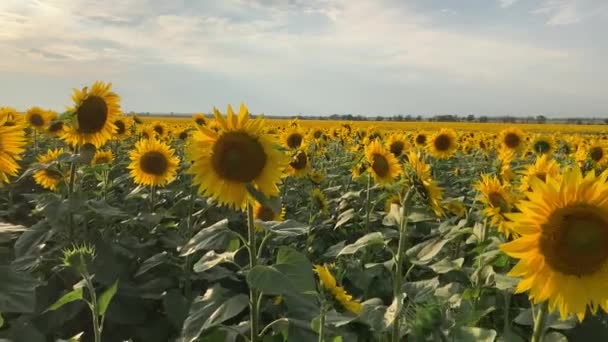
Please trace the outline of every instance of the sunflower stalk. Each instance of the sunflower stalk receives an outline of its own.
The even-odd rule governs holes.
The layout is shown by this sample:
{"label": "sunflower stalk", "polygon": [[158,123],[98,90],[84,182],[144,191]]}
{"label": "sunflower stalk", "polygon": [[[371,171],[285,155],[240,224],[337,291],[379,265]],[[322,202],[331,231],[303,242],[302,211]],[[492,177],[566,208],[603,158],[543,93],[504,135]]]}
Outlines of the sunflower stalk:
{"label": "sunflower stalk", "polygon": [[[401,291],[402,283],[404,276],[402,275],[403,271],[403,260],[406,247],[407,237],[408,208],[414,191],[410,188],[402,200],[400,211],[399,239],[397,252],[395,255],[395,272],[393,278],[393,297],[395,301],[398,298]],[[392,342],[398,342],[400,337],[400,319],[399,319],[402,309],[402,303],[398,301],[395,315],[395,319],[393,323],[392,336]],[[411,269],[410,267],[408,274]]]}
{"label": "sunflower stalk", "polygon": [[[248,240],[247,248],[249,253],[249,267],[251,271],[257,264],[257,254],[255,230],[254,212],[251,203],[247,203]],[[250,306],[250,342],[258,342],[258,335],[259,327],[258,329],[259,319],[258,315],[259,311],[259,307],[258,294],[256,288],[250,287],[250,294],[249,302]]]}
{"label": "sunflower stalk", "polygon": [[539,304],[536,315],[536,319],[534,325],[533,331],[530,342],[541,342],[544,334],[546,317],[548,312],[548,308],[546,302]]}
{"label": "sunflower stalk", "polygon": [[[71,203],[71,201],[74,191],[76,173],[76,169],[77,165],[75,160],[70,161],[70,171],[68,187],[67,191],[67,195],[68,203]],[[68,217],[68,239],[71,241],[74,235],[74,220],[73,215],[70,210]],[[78,154],[78,145],[74,149],[74,154]],[[69,207],[71,208],[71,204]]]}
{"label": "sunflower stalk", "polygon": [[84,279],[88,292],[91,297],[91,301],[88,303],[92,316],[94,339],[95,342],[101,342],[101,335],[103,327],[100,324],[98,314],[99,311],[97,297],[94,286],[92,282],[91,276],[85,271],[82,275]]}
{"label": "sunflower stalk", "polygon": [[[190,277],[192,270],[192,255],[190,254],[186,256],[185,267],[185,272],[184,277],[185,281],[184,286],[184,291],[186,298],[190,299],[192,294],[192,286]],[[192,228],[193,226],[193,220],[192,216],[194,207],[194,203],[196,198],[196,187],[191,187],[191,191],[189,201],[188,213],[187,222],[187,233],[188,241],[193,237],[194,233]]]}
{"label": "sunflower stalk", "polygon": [[372,178],[371,173],[368,172],[368,176],[366,193],[365,212],[365,231],[369,233],[369,227],[371,208],[370,198],[371,186],[371,180]]}
{"label": "sunflower stalk", "polygon": [[320,315],[319,326],[319,331],[318,342],[324,342],[325,340],[325,329],[326,313],[327,309],[324,297],[321,301]]}

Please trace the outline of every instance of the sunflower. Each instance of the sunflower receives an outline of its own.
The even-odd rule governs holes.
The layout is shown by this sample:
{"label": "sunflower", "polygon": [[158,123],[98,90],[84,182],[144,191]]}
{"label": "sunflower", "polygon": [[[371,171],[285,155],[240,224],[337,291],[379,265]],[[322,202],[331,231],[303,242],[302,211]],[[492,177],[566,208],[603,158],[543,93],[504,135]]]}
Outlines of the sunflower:
{"label": "sunflower", "polygon": [[399,158],[404,152],[408,147],[407,141],[406,137],[402,134],[397,133],[393,133],[388,138],[386,143],[386,147],[395,157]]}
{"label": "sunflower", "polygon": [[317,141],[320,140],[325,137],[325,134],[323,130],[318,128],[313,130],[312,129],[311,135],[313,138],[313,139]]}
{"label": "sunflower", "polygon": [[304,150],[298,150],[293,156],[290,163],[288,169],[289,173],[297,177],[301,177],[307,175],[310,169],[310,162],[309,158],[307,154]]}
{"label": "sunflower", "polygon": [[316,171],[311,171],[308,176],[311,182],[317,185],[321,184],[325,179],[325,177],[322,172]]}
{"label": "sunflower", "polygon": [[512,233],[508,227],[508,220],[505,216],[505,214],[511,212],[512,206],[515,199],[507,183],[501,184],[500,180],[495,176],[485,174],[481,176],[481,180],[474,187],[480,192],[479,199],[485,206],[484,213],[490,220],[492,225],[496,226],[498,230],[508,238]]}
{"label": "sunflower", "polygon": [[15,176],[20,167],[17,161],[21,160],[21,154],[24,152],[26,143],[24,128],[24,121],[17,119],[16,113],[17,112],[9,108],[0,109],[0,186],[4,183],[8,183],[8,176]]}
{"label": "sunflower", "polygon": [[300,129],[296,126],[295,126],[285,131],[281,134],[281,140],[283,145],[291,149],[297,149],[301,147],[304,141],[304,135]]}
{"label": "sunflower", "polygon": [[276,212],[273,208],[263,205],[256,201],[253,205],[254,218],[265,222],[270,221],[284,221],[285,211],[283,207],[280,212]]}
{"label": "sunflower", "polygon": [[525,138],[523,133],[520,129],[516,128],[509,128],[501,131],[499,135],[499,139],[500,143],[503,148],[515,151],[519,151],[523,147],[525,142]]}
{"label": "sunflower", "polygon": [[520,292],[529,291],[529,296],[536,304],[547,301],[550,312],[559,311],[562,320],[573,312],[582,322],[588,306],[594,314],[600,305],[604,310],[608,310],[608,293],[605,288],[608,278],[608,200],[607,170],[597,177],[593,171],[583,177],[581,170],[575,167],[565,170],[560,180],[547,177],[547,183],[536,180],[531,181],[532,192],[527,199],[516,204],[521,213],[510,214],[509,218],[513,221],[512,227],[521,237],[511,242],[501,245],[501,249],[510,256],[520,260],[508,275],[522,278],[515,291]]}
{"label": "sunflower", "polygon": [[114,158],[113,153],[109,150],[97,150],[91,162],[92,165],[110,164],[113,162]]}
{"label": "sunflower", "polygon": [[[35,182],[39,185],[44,188],[52,191],[56,191],[60,183],[64,181],[65,177],[64,173],[59,170],[55,165],[50,165],[33,173],[33,177]],[[38,156],[37,160],[39,164],[48,164],[52,163],[56,161],[60,155],[64,153],[64,149],[54,149],[46,152],[45,154]]]}
{"label": "sunflower", "polygon": [[118,117],[114,122],[116,129],[114,133],[115,136],[119,138],[123,138],[129,135],[129,128],[130,124],[129,121],[130,120],[125,117]]}
{"label": "sunflower", "polygon": [[63,134],[64,130],[64,121],[54,120],[49,125],[46,131],[49,135],[55,136],[59,136]]}
{"label": "sunflower", "polygon": [[202,126],[206,125],[207,121],[206,117],[205,117],[204,113],[197,113],[193,115],[193,120],[197,126]]}
{"label": "sunflower", "polygon": [[530,180],[533,178],[538,178],[544,183],[549,175],[552,178],[556,178],[559,176],[560,168],[557,162],[546,155],[542,155],[536,160],[535,164],[528,166],[523,175],[520,186],[519,190],[523,192],[527,192],[531,190],[530,185]]}
{"label": "sunflower", "polygon": [[161,139],[167,136],[169,131],[168,127],[165,123],[158,121],[154,121],[150,126],[150,128],[154,133],[157,138]]}
{"label": "sunflower", "polygon": [[392,153],[385,151],[379,140],[374,140],[365,147],[365,155],[369,166],[368,170],[374,178],[376,183],[382,185],[388,184],[401,174],[402,170],[397,159]]}
{"label": "sunflower", "polygon": [[499,163],[499,172],[500,178],[503,183],[508,183],[512,181],[515,176],[515,173],[511,167],[511,163],[515,157],[515,150],[504,148],[499,148],[497,155]]}
{"label": "sunflower", "polygon": [[427,149],[431,155],[437,158],[449,158],[454,152],[457,148],[457,141],[456,143],[457,136],[456,132],[452,129],[447,129],[443,128],[432,136],[427,144]]}
{"label": "sunflower", "polygon": [[82,145],[86,143],[90,143],[97,147],[101,147],[106,141],[110,140],[116,128],[114,122],[116,117],[120,112],[120,99],[118,95],[111,91],[111,83],[95,82],[91,88],[85,87],[81,90],[75,89],[72,98],[74,102],[74,107],[68,109],[72,114],[72,119],[69,128],[63,133],[62,138],[68,143],[72,145]]}
{"label": "sunflower", "polygon": [[177,138],[180,140],[184,140],[188,139],[190,135],[190,131],[188,129],[180,131],[177,135]]}
{"label": "sunflower", "polygon": [[339,302],[344,308],[353,313],[358,314],[361,312],[362,308],[361,304],[358,301],[354,300],[352,296],[348,294],[343,287],[338,285],[336,280],[334,276],[332,275],[328,265],[324,264],[325,265],[314,265],[314,271],[317,275],[319,279],[319,283],[321,287],[329,292],[335,300]]}
{"label": "sunflower", "polygon": [[214,108],[214,116],[220,127],[218,133],[204,126],[194,132],[186,152],[187,156],[193,163],[188,172],[194,175],[194,183],[198,186],[201,193],[212,197],[222,204],[235,208],[243,209],[254,199],[249,194],[248,186],[253,186],[266,196],[277,196],[279,192],[278,184],[282,176],[284,168],[289,162],[288,158],[276,147],[276,142],[273,136],[262,133],[265,122],[263,116],[251,120],[246,106],[242,103],[238,116],[234,113],[232,107],[228,106],[226,119]]}
{"label": "sunflower", "polygon": [[311,194],[311,198],[314,209],[322,214],[322,216],[327,216],[329,213],[329,208],[328,201],[324,193],[318,188],[314,188]]}
{"label": "sunflower", "polygon": [[436,215],[440,217],[444,215],[444,212],[441,206],[441,202],[443,198],[442,190],[431,177],[431,166],[420,159],[419,155],[415,152],[412,151],[407,154],[408,163],[410,172],[409,173],[410,182],[424,203],[430,207]]}
{"label": "sunflower", "polygon": [[534,153],[538,155],[551,154],[555,148],[554,140],[552,137],[543,135],[537,135],[532,142],[531,147]]}
{"label": "sunflower", "polygon": [[131,176],[136,184],[150,186],[164,186],[174,180],[177,170],[179,162],[178,158],[174,156],[174,150],[166,144],[155,139],[142,139],[135,144],[135,149],[130,152],[130,158],[131,162],[128,167]]}
{"label": "sunflower", "polygon": [[56,115],[53,118],[53,113],[45,110],[39,107],[31,107],[26,113],[26,120],[29,126],[39,131],[43,130],[50,124],[51,120],[55,119]]}
{"label": "sunflower", "polygon": [[426,146],[428,138],[426,134],[422,132],[418,132],[414,137],[414,142],[416,146],[421,147],[422,147]]}
{"label": "sunflower", "polygon": [[600,167],[608,163],[608,156],[605,145],[598,140],[593,142],[585,148],[580,147],[576,154],[577,160],[582,161],[589,159],[595,166]]}

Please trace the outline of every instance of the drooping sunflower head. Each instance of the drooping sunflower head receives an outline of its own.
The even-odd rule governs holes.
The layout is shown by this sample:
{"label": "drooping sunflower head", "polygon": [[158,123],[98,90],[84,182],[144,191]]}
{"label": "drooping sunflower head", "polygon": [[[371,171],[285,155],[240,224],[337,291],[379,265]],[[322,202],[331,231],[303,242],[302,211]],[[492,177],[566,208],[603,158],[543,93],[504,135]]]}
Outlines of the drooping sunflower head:
{"label": "drooping sunflower head", "polygon": [[197,126],[201,126],[206,125],[207,121],[207,118],[206,118],[204,113],[197,113],[193,115],[193,120]]}
{"label": "drooping sunflower head", "polygon": [[327,198],[323,192],[318,188],[314,188],[311,194],[311,199],[314,210],[320,212],[323,216],[327,216],[329,212],[329,206]]}
{"label": "drooping sunflower head", "polygon": [[26,113],[26,120],[29,126],[35,129],[40,131],[45,129],[49,124],[52,120],[56,118],[56,114],[47,110],[45,110],[39,107],[31,107]]}
{"label": "drooping sunflower head", "polygon": [[520,261],[511,271],[509,275],[522,278],[516,290],[522,292],[529,291],[528,295],[536,303],[548,301],[550,311],[559,311],[561,318],[565,319],[569,314],[576,314],[580,321],[584,319],[588,307],[594,314],[600,305],[606,311],[608,304],[608,292],[604,289],[608,275],[608,194],[608,170],[597,177],[593,171],[584,176],[579,168],[575,167],[566,169],[559,179],[548,177],[546,183],[534,178],[531,182],[532,191],[527,200],[520,201],[517,206],[521,213],[510,214],[509,218],[513,221],[512,229],[522,236],[518,239],[502,245],[501,250]]}
{"label": "drooping sunflower head", "polygon": [[174,150],[166,144],[154,138],[150,139],[143,139],[137,142],[134,149],[130,153],[130,158],[131,162],[128,167],[131,176],[136,184],[148,186],[164,186],[175,179],[176,174],[179,163],[179,159],[175,155]]}
{"label": "drooping sunflower head", "polygon": [[21,155],[24,151],[27,142],[25,136],[24,128],[25,124],[24,120],[18,118],[16,112],[10,108],[2,108],[0,111],[0,185],[10,182],[8,177],[16,175],[20,167],[17,161],[21,160]]}
{"label": "drooping sunflower head", "polygon": [[253,205],[254,218],[265,222],[270,221],[283,221],[284,219],[285,211],[282,207],[280,212],[276,212],[272,207],[261,204],[256,201]]}
{"label": "drooping sunflower head", "polygon": [[456,133],[453,129],[449,129],[443,128],[438,132],[433,135],[427,145],[427,149],[429,153],[433,156],[437,158],[447,158],[451,157],[454,152],[457,148],[457,137]]}
{"label": "drooping sunflower head", "polygon": [[110,164],[113,162],[114,158],[112,151],[108,150],[97,150],[91,162],[92,165],[95,165]]}
{"label": "drooping sunflower head", "polygon": [[297,177],[301,177],[307,175],[310,169],[310,162],[309,157],[305,150],[300,149],[295,152],[289,164],[289,173]]}
{"label": "drooping sunflower head", "polygon": [[54,163],[58,160],[59,156],[64,153],[64,149],[53,149],[48,151],[44,154],[38,156],[37,160],[39,164],[43,164],[47,165],[43,168],[34,172],[33,177],[35,182],[42,187],[52,191],[56,191],[61,183],[63,183],[65,179],[65,175],[58,165]]}
{"label": "drooping sunflower head", "polygon": [[399,158],[408,148],[407,138],[403,134],[397,133],[393,133],[388,138],[386,143],[386,147],[395,157]]}
{"label": "drooping sunflower head", "polygon": [[389,184],[390,183],[401,174],[402,170],[398,161],[393,154],[385,150],[379,140],[374,140],[365,147],[365,154],[369,168],[368,170],[374,178],[375,182],[381,185]]}
{"label": "drooping sunflower head", "polygon": [[201,127],[193,133],[185,153],[193,163],[187,173],[194,174],[194,183],[198,186],[201,193],[212,197],[222,204],[239,209],[243,209],[254,200],[247,187],[253,187],[266,196],[277,196],[279,191],[278,186],[285,168],[289,165],[289,160],[277,146],[275,138],[271,135],[264,133],[264,120],[262,116],[251,119],[246,106],[242,103],[238,116],[234,113],[232,107],[228,106],[227,115],[225,119],[218,110],[214,108],[214,116],[220,128],[217,132],[205,126]]}
{"label": "drooping sunflower head", "polygon": [[486,207],[484,211],[485,215],[490,219],[492,224],[497,227],[499,231],[508,237],[512,234],[508,226],[508,220],[505,215],[511,211],[514,200],[515,199],[508,185],[509,184],[501,184],[500,180],[495,176],[485,174],[481,176],[481,180],[474,187],[480,192],[479,199]]}
{"label": "drooping sunflower head", "polygon": [[281,135],[282,144],[290,149],[297,149],[301,147],[304,142],[304,134],[297,126],[286,130]]}
{"label": "drooping sunflower head", "polygon": [[62,137],[69,144],[80,146],[86,143],[91,143],[96,147],[100,147],[106,142],[111,139],[116,127],[114,123],[116,117],[120,112],[120,99],[118,95],[111,91],[111,83],[95,82],[90,89],[87,86],[80,90],[75,89],[72,98],[74,102],[74,106],[68,110],[72,113],[72,119],[69,125],[69,129],[65,131]]}
{"label": "drooping sunflower head", "polygon": [[537,135],[532,142],[531,147],[534,153],[538,155],[551,154],[555,148],[555,143],[553,138],[549,136],[541,135]]}
{"label": "drooping sunflower head", "polygon": [[520,129],[516,128],[507,128],[509,129],[502,130],[499,135],[499,139],[500,143],[503,148],[511,150],[518,151],[524,147],[525,141],[525,137],[523,133]]}
{"label": "drooping sunflower head", "polygon": [[438,217],[442,217],[444,213],[441,203],[443,196],[443,192],[442,190],[433,179],[431,173],[431,166],[423,161],[419,155],[415,151],[410,151],[407,155],[408,164],[406,164],[409,181],[424,204],[431,208]]}
{"label": "drooping sunflower head", "polygon": [[545,183],[548,177],[555,179],[559,177],[560,169],[559,164],[548,155],[543,155],[538,158],[534,164],[528,166],[524,172],[522,177],[520,186],[519,190],[523,192],[527,192],[531,191],[530,182],[532,178],[536,178]]}

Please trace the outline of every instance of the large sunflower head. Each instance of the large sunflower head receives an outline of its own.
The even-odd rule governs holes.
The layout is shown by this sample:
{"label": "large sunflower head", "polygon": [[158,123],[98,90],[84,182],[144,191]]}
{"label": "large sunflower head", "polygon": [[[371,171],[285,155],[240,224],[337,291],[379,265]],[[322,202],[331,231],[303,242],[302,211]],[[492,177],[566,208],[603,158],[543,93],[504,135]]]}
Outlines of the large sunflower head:
{"label": "large sunflower head", "polygon": [[508,183],[502,184],[497,177],[484,174],[481,176],[481,180],[474,186],[480,192],[479,199],[485,206],[484,214],[490,219],[492,224],[497,227],[499,231],[507,237],[511,236],[511,232],[508,228],[508,221],[505,216],[505,214],[511,212],[512,206],[515,199],[510,190]]}
{"label": "large sunflower head", "polygon": [[369,166],[368,170],[374,178],[375,182],[381,185],[389,184],[397,177],[401,174],[402,170],[398,161],[393,154],[385,150],[379,140],[374,140],[365,147],[365,155]]}
{"label": "large sunflower head", "polygon": [[532,191],[528,196],[528,200],[520,201],[517,206],[521,213],[510,214],[509,218],[513,221],[512,229],[522,236],[517,239],[502,245],[501,249],[513,258],[519,259],[518,264],[511,270],[510,276],[522,277],[516,292],[529,291],[529,296],[535,303],[548,302],[550,311],[559,311],[561,318],[565,319],[569,313],[576,314],[581,321],[589,307],[594,314],[599,306],[608,309],[608,293],[605,288],[608,277],[608,200],[607,170],[597,178],[594,171],[584,176],[578,167],[566,169],[559,179],[548,177],[546,183],[536,179],[531,182]]}
{"label": "large sunflower head", "polygon": [[197,113],[193,115],[193,120],[197,126],[203,126],[207,124],[207,119],[204,114],[205,113]]}
{"label": "large sunflower head", "polygon": [[25,122],[21,119],[19,119],[15,111],[9,108],[2,108],[0,111],[0,185],[9,181],[8,177],[16,175],[20,167],[17,161],[21,160],[21,155],[25,149],[26,141],[24,129]]}
{"label": "large sunflower head", "polygon": [[600,140],[592,141],[587,147],[580,147],[576,154],[578,160],[589,160],[594,165],[598,167],[604,166],[608,161],[608,154],[606,149],[606,145]]}
{"label": "large sunflower head", "polygon": [[527,192],[531,190],[530,183],[531,179],[535,178],[541,180],[539,181],[545,182],[548,176],[555,179],[555,178],[559,177],[560,169],[559,165],[556,161],[552,159],[547,155],[543,155],[538,158],[534,164],[528,166],[524,172],[521,182],[519,190],[523,192]]}
{"label": "large sunflower head", "polygon": [[49,125],[52,120],[56,118],[56,114],[54,115],[54,113],[43,109],[39,107],[31,107],[26,113],[26,121],[30,127],[39,131],[43,130]]}
{"label": "large sunflower head", "polygon": [[419,132],[415,134],[413,138],[415,146],[422,147],[426,146],[428,140],[428,136],[426,133],[422,132]]}
{"label": "large sunflower head", "polygon": [[38,156],[37,160],[39,164],[48,164],[47,166],[37,171],[33,174],[34,181],[39,185],[44,188],[52,191],[56,191],[58,187],[65,179],[65,175],[63,171],[56,165],[50,164],[54,162],[59,158],[60,155],[64,153],[63,149],[54,149],[46,152],[45,154]]}
{"label": "large sunflower head", "polygon": [[167,136],[169,132],[169,130],[167,126],[164,122],[158,121],[156,121],[151,124],[151,128],[154,132],[156,136],[157,137],[162,139],[163,138]]}
{"label": "large sunflower head", "polygon": [[403,134],[397,133],[393,133],[388,138],[386,143],[386,147],[395,157],[399,158],[403,154],[404,154],[409,147],[407,142],[407,138]]}
{"label": "large sunflower head", "polygon": [[87,86],[80,90],[75,89],[72,98],[74,102],[74,106],[68,110],[72,113],[72,119],[68,128],[62,137],[65,141],[73,145],[82,145],[86,143],[90,143],[96,147],[100,147],[106,142],[111,139],[116,127],[114,123],[116,117],[120,112],[120,99],[118,95],[111,91],[111,83],[95,82],[90,89]]}
{"label": "large sunflower head", "polygon": [[289,164],[289,168],[288,169],[289,173],[297,177],[302,177],[307,175],[310,170],[310,158],[305,150],[300,149],[295,152]]}
{"label": "large sunflower head", "polygon": [[531,143],[531,147],[534,153],[538,155],[551,154],[555,148],[555,143],[553,138],[549,136],[543,135],[537,135]]}
{"label": "large sunflower head", "polygon": [[108,150],[97,150],[91,162],[92,165],[95,165],[110,164],[113,162],[114,158],[112,151]]}
{"label": "large sunflower head", "polygon": [[443,128],[438,132],[433,135],[427,145],[427,149],[429,153],[433,156],[437,158],[447,158],[451,157],[454,152],[457,148],[457,134],[453,129],[449,129]]}
{"label": "large sunflower head", "polygon": [[525,137],[523,133],[520,129],[516,128],[507,128],[509,129],[502,130],[499,135],[499,142],[503,148],[511,150],[518,151],[524,146],[525,142]]}
{"label": "large sunflower head", "polygon": [[301,148],[304,143],[305,134],[296,126],[288,129],[284,131],[281,135],[281,140],[283,145],[290,149],[296,149]]}
{"label": "large sunflower head", "polygon": [[410,182],[416,192],[423,201],[425,205],[429,206],[438,217],[441,217],[445,214],[441,204],[443,197],[443,192],[442,190],[433,179],[431,173],[431,166],[423,161],[417,153],[411,150],[407,155],[408,175]]}
{"label": "large sunflower head", "polygon": [[148,186],[164,186],[174,180],[180,160],[174,154],[174,150],[166,144],[153,138],[151,139],[143,139],[137,142],[134,149],[130,153],[130,158],[131,162],[128,167],[131,176],[136,184]]}
{"label": "large sunflower head", "polygon": [[193,133],[185,153],[193,163],[188,172],[194,175],[194,184],[198,185],[201,193],[212,197],[222,204],[235,208],[243,209],[254,200],[248,189],[249,185],[255,188],[266,196],[277,196],[279,192],[278,185],[289,160],[277,146],[277,142],[272,135],[264,133],[264,118],[260,116],[251,120],[246,105],[241,105],[238,115],[234,113],[232,107],[228,106],[227,115],[225,119],[218,110],[214,108],[214,115],[219,127],[217,132],[205,126],[201,127]]}

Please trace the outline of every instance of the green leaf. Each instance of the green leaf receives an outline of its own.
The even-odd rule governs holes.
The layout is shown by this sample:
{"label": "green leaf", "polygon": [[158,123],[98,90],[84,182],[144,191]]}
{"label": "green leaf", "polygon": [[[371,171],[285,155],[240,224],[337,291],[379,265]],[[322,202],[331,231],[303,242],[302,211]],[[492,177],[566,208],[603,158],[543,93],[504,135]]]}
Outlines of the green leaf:
{"label": "green leaf", "polygon": [[375,245],[384,245],[384,238],[382,234],[378,232],[374,232],[365,235],[357,240],[353,243],[345,246],[338,254],[338,256],[343,255],[349,255],[354,254],[359,251],[359,250],[368,246]]}
{"label": "green leaf", "polygon": [[305,255],[292,248],[285,246],[280,246],[276,264],[269,266],[265,266],[259,265],[250,270],[247,276],[247,281],[249,285],[269,295],[279,295],[289,293],[294,293],[315,292],[316,288],[312,269],[312,265]]}
{"label": "green leaf", "polygon": [[453,337],[455,341],[464,342],[492,342],[496,339],[497,333],[495,330],[489,329],[485,329],[473,327],[460,327],[456,329]]}
{"label": "green leaf", "polygon": [[495,285],[497,289],[502,290],[514,290],[519,282],[519,278],[510,277],[505,275],[500,274],[496,274],[494,275],[495,281]]}
{"label": "green leaf", "polygon": [[0,312],[11,313],[32,313],[35,311],[36,303],[36,296],[35,289],[39,284],[39,282],[26,272],[18,272],[7,266],[0,266]]}
{"label": "green leaf", "polygon": [[193,270],[198,273],[204,272],[222,263],[229,262],[233,262],[236,251],[232,252],[216,253],[215,251],[211,250],[201,257],[198,262],[194,263]]}
{"label": "green leaf", "polygon": [[177,329],[180,331],[187,316],[190,303],[189,300],[184,297],[179,289],[172,289],[167,292],[163,299],[163,303],[167,318],[173,325]]}
{"label": "green leaf", "polygon": [[17,225],[3,222],[0,222],[0,243],[4,243],[9,241],[15,237],[17,234],[30,230],[26,227],[21,225]]}
{"label": "green leaf", "polygon": [[230,242],[232,238],[236,236],[236,233],[230,230],[228,226],[228,220],[224,219],[208,227],[203,228],[182,247],[180,251],[180,256],[186,256],[194,253],[200,250],[212,250],[225,249]]}
{"label": "green leaf", "polygon": [[4,319],[0,311],[0,327],[1,329],[4,325]]}
{"label": "green leaf", "polygon": [[144,261],[140,266],[136,273],[135,272],[135,277],[138,277],[152,269],[165,263],[169,261],[169,255],[165,250],[152,256]]}
{"label": "green leaf", "polygon": [[450,240],[443,238],[438,239],[434,239],[427,242],[421,250],[417,253],[416,258],[418,262],[427,262],[432,260],[442,249]]}
{"label": "green leaf", "polygon": [[277,234],[278,236],[291,237],[300,236],[308,233],[310,227],[304,224],[294,220],[287,220],[279,222],[265,222],[261,221],[255,222],[265,230]]}
{"label": "green leaf", "polygon": [[548,333],[543,336],[543,342],[568,342],[568,338],[564,335],[558,332],[553,331]]}
{"label": "green leaf", "polygon": [[247,295],[241,294],[236,295],[228,290],[216,284],[213,288],[208,289],[202,297],[197,297],[192,304],[188,316],[184,322],[182,333],[182,340],[186,342],[196,341],[203,332],[228,320],[241,313],[249,304],[249,299]]}
{"label": "green leaf", "polygon": [[390,306],[386,310],[384,314],[384,319],[383,321],[385,330],[390,327],[394,324],[395,320],[400,316],[400,311],[399,313],[398,308],[402,308],[403,301],[406,295],[403,293],[399,293],[393,300]]}
{"label": "green leaf", "polygon": [[350,221],[356,216],[356,211],[352,208],[349,209],[339,214],[338,219],[334,227],[334,229],[336,229],[344,225]]}
{"label": "green leaf", "polygon": [[439,286],[439,278],[435,277],[427,280],[423,280],[411,282],[406,282],[403,286],[403,290],[407,295],[410,301],[414,303],[421,303],[426,301],[434,296],[435,291]]}
{"label": "green leaf", "polygon": [[118,288],[118,280],[114,282],[112,286],[105,290],[98,299],[98,313],[100,316],[104,316],[107,309],[112,299],[116,293]]}
{"label": "green leaf", "polygon": [[66,304],[75,301],[84,299],[83,298],[83,287],[79,287],[67,293],[60,298],[46,310],[49,311],[53,311],[58,309]]}
{"label": "green leaf", "polygon": [[454,270],[460,270],[462,267],[464,262],[464,258],[460,258],[453,260],[450,258],[445,258],[440,261],[430,266],[429,267],[438,274],[444,274]]}

